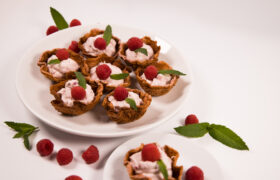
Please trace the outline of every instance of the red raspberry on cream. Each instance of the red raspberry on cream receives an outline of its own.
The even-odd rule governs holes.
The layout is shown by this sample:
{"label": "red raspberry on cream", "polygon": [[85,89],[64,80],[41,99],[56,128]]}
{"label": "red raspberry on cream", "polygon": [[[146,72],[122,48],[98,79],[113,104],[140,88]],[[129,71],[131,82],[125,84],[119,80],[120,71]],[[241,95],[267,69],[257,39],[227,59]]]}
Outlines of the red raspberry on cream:
{"label": "red raspberry on cream", "polygon": [[71,94],[73,98],[73,99],[77,100],[81,100],[85,98],[86,94],[86,92],[84,88],[80,86],[76,86],[71,89]]}
{"label": "red raspberry on cream", "polygon": [[133,51],[137,49],[142,47],[143,45],[143,41],[140,39],[136,37],[134,37],[130,38],[127,42],[127,45],[130,50]]}
{"label": "red raspberry on cream", "polygon": [[49,35],[53,33],[58,31],[59,29],[55,26],[51,26],[47,29],[46,34],[47,35]]}
{"label": "red raspberry on cream", "polygon": [[82,155],[83,158],[87,164],[95,163],[99,158],[99,152],[97,148],[98,147],[96,147],[93,145],[91,145]]}
{"label": "red raspberry on cream", "polygon": [[68,48],[68,49],[73,51],[77,53],[79,53],[80,50],[78,46],[78,42],[76,41],[72,41]]}
{"label": "red raspberry on cream", "polygon": [[115,88],[114,93],[114,97],[117,101],[121,101],[125,100],[128,96],[128,92],[127,89],[121,86],[117,86],[119,87]]}
{"label": "red raspberry on cream", "polygon": [[69,54],[67,50],[64,48],[62,49],[60,49],[56,51],[56,55],[59,60],[65,60],[69,58]]}
{"label": "red raspberry on cream", "polygon": [[96,69],[96,73],[99,79],[101,80],[105,80],[110,76],[112,71],[111,70],[109,66],[105,64],[101,64],[103,65],[99,65]]}
{"label": "red raspberry on cream", "polygon": [[145,68],[144,72],[145,76],[148,80],[152,80],[157,77],[158,73],[158,71],[156,67],[152,65],[149,65],[149,66]]}
{"label": "red raspberry on cream", "polygon": [[72,162],[73,158],[73,154],[72,151],[66,148],[63,148],[59,150],[56,157],[57,161],[61,166],[66,165]]}
{"label": "red raspberry on cream", "polygon": [[185,180],[204,180],[204,174],[202,170],[198,167],[197,166],[193,166],[187,170],[185,176]]}
{"label": "red raspberry on cream", "polygon": [[72,27],[81,25],[81,22],[77,19],[73,19],[70,23],[70,27]]}
{"label": "red raspberry on cream", "polygon": [[152,143],[153,144],[147,144],[143,147],[142,152],[142,160],[145,161],[152,161],[152,162],[160,160],[161,156],[161,155],[156,145]]}
{"label": "red raspberry on cream", "polygon": [[101,37],[97,38],[94,42],[94,47],[95,47],[100,50],[102,50],[106,49],[106,40],[105,42],[104,38]]}
{"label": "red raspberry on cream", "polygon": [[36,146],[38,153],[42,156],[46,156],[50,155],[53,151],[53,147],[54,147],[53,143],[48,139],[43,139],[39,141]]}

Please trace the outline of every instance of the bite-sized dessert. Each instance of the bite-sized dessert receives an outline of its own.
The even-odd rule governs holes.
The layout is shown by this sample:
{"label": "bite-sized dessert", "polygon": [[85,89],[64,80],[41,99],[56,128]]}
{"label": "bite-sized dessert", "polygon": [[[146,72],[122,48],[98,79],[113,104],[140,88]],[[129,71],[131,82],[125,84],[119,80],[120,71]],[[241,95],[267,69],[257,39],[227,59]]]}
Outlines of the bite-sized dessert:
{"label": "bite-sized dessert", "polygon": [[141,87],[148,93],[153,96],[160,96],[165,94],[169,92],[175,85],[179,77],[179,75],[184,75],[184,74],[178,71],[172,69],[168,64],[163,61],[158,61],[160,62],[156,62],[151,65],[144,67],[138,67],[135,72],[136,76],[137,79]]}
{"label": "bite-sized dessert", "polygon": [[104,92],[109,92],[113,90],[118,86],[128,87],[131,83],[129,73],[130,69],[126,66],[118,59],[113,61],[110,57],[103,55],[100,56],[96,58],[88,58],[85,62],[87,66],[83,69],[83,73],[87,75],[87,79],[90,83],[96,81],[102,83],[104,87]]}
{"label": "bite-sized dessert", "polygon": [[88,56],[89,57],[96,57],[102,54],[106,54],[105,55],[114,59],[117,57],[120,45],[120,41],[118,37],[112,36],[112,30],[110,25],[108,25],[105,30],[95,29],[93,29],[88,33],[81,37],[79,43],[79,47],[84,55]]}
{"label": "bite-sized dessert", "polygon": [[85,79],[81,80],[81,73],[79,73],[79,77],[76,78],[78,79],[72,79],[63,81],[53,85],[50,87],[50,91],[53,96],[54,94],[55,100],[51,101],[51,103],[55,109],[63,114],[70,115],[79,115],[84,113],[92,109],[99,101],[103,93],[103,86],[100,82],[95,82],[90,84],[86,83]]}
{"label": "bite-sized dessert", "polygon": [[141,39],[134,37],[130,38],[126,43],[122,43],[120,47],[120,50],[119,55],[127,64],[132,66],[135,70],[137,66],[141,66],[143,67],[153,63],[153,62],[157,62],[160,51],[160,46],[157,45],[157,41],[152,40],[150,37],[146,36]]}
{"label": "bite-sized dessert", "polygon": [[131,89],[118,86],[115,90],[108,94],[104,99],[102,105],[105,108],[110,119],[118,123],[128,123],[134,121],[138,119],[144,115],[152,100],[151,96],[148,94],[144,92],[137,89]]}
{"label": "bite-sized dessert", "polygon": [[176,165],[179,154],[176,150],[166,145],[162,147],[156,143],[152,143],[150,144],[143,145],[142,143],[140,147],[131,150],[126,153],[124,160],[124,164],[126,167],[129,176],[131,180],[165,180],[162,170],[162,163],[166,167],[164,168],[167,172],[168,180],[181,180],[183,172],[183,167]]}
{"label": "bite-sized dessert", "polygon": [[62,49],[52,49],[54,50],[44,52],[41,56],[37,64],[40,68],[41,73],[46,77],[53,81],[58,82],[69,79],[75,77],[75,76],[74,72],[78,71],[85,66],[83,58],[78,54],[70,50]]}

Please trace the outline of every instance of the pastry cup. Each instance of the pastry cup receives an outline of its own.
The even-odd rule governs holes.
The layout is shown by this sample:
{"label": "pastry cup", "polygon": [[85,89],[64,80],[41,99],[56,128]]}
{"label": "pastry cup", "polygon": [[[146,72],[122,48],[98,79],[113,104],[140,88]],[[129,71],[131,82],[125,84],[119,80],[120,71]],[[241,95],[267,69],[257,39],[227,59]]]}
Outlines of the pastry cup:
{"label": "pastry cup", "polygon": [[[168,157],[170,157],[172,161],[172,177],[169,177],[168,180],[181,180],[182,178],[183,170],[183,166],[176,166],[177,160],[179,157],[179,152],[169,146],[165,145],[164,148],[164,150]],[[127,152],[124,159],[124,167],[125,165],[129,176],[131,180],[151,180],[151,178],[147,177],[142,174],[136,174],[132,167],[130,163],[130,156],[131,156],[136,153],[142,151],[144,144],[141,144],[140,146]]]}
{"label": "pastry cup", "polygon": [[143,43],[144,43],[150,46],[153,50],[154,54],[150,59],[142,61],[134,60],[136,61],[129,61],[126,56],[126,51],[128,48],[127,44],[126,43],[122,43],[120,47],[119,56],[124,60],[126,64],[132,66],[133,69],[135,69],[139,66],[144,67],[148,65],[158,61],[158,57],[160,52],[160,46],[157,45],[157,41],[152,40],[150,37],[146,36],[145,35],[142,39]]}
{"label": "pastry cup", "polygon": [[[176,84],[179,77],[178,75],[171,75],[171,79],[169,83],[167,85],[163,86],[153,86],[148,82],[140,76],[144,73],[145,67],[138,67],[135,72],[137,80],[140,85],[143,89],[144,91],[153,96],[160,96],[165,94],[169,92]],[[163,61],[159,61],[152,64],[153,65],[159,70],[172,69],[167,63]]]}
{"label": "pastry cup", "polygon": [[[46,66],[48,65],[47,62],[48,58],[52,56],[53,55],[55,55],[58,49],[59,48],[48,51],[45,51],[41,56],[38,61],[37,64],[40,68],[41,73],[46,77],[51,80],[55,82],[58,82],[73,78],[75,77],[75,76],[74,72],[71,72],[65,73],[63,77],[61,78],[57,78],[52,75],[49,71],[48,67]],[[70,50],[67,50],[69,54],[69,58],[70,58],[77,62],[78,63],[80,67],[77,71],[84,68],[85,64],[83,58],[78,54]]]}
{"label": "pastry cup", "polygon": [[[96,66],[100,63],[102,62],[109,63],[118,67],[122,70],[122,73],[130,73],[130,69],[121,62],[121,60],[117,59],[113,61],[112,60],[112,59],[104,54],[95,58],[89,58],[85,61],[86,65],[82,70],[82,72],[85,76],[86,74],[86,79],[90,82],[88,83],[92,83],[97,80],[93,80],[89,77],[91,76],[90,73],[91,68]],[[108,84],[101,81],[97,81],[104,85],[104,90],[105,92],[109,92],[115,89],[117,87],[115,86],[108,85]],[[123,83],[118,86],[129,87],[131,83],[131,81],[130,76],[128,76],[124,79],[124,83]]]}
{"label": "pastry cup", "polygon": [[93,100],[90,104],[84,104],[80,102],[76,101],[74,101],[74,105],[71,107],[66,106],[61,99],[61,95],[57,93],[59,90],[65,87],[65,83],[69,80],[64,80],[66,81],[63,81],[53,85],[51,85],[50,90],[51,94],[54,95],[55,99],[56,100],[51,101],[51,103],[55,109],[63,114],[68,115],[79,115],[84,113],[90,110],[95,107],[95,106],[99,101],[101,97],[103,94],[103,86],[101,83],[95,82],[89,85],[92,87],[92,88],[95,94],[95,96]]}
{"label": "pastry cup", "polygon": [[[88,33],[87,33],[82,37],[81,37],[79,41],[78,46],[82,53],[84,55],[88,57],[97,57],[101,55],[102,55],[102,54],[95,56],[93,56],[86,52],[85,47],[84,49],[83,45],[87,40],[89,37],[93,37],[104,33],[104,30],[97,29],[93,29]],[[117,58],[120,46],[120,39],[115,36],[112,36],[112,37],[116,42],[116,50],[115,54],[111,57],[107,56],[104,52],[103,54],[113,60]]]}
{"label": "pastry cup", "polygon": [[110,119],[120,124],[122,124],[132,122],[138,119],[144,115],[152,100],[151,96],[148,94],[144,92],[137,89],[131,89],[127,88],[128,91],[131,91],[138,94],[141,99],[142,99],[143,103],[139,106],[137,106],[137,110],[135,110],[129,107],[129,108],[124,107],[122,108],[115,108],[111,102],[108,99],[109,96],[113,96],[113,94],[114,92],[109,93],[104,99],[102,105],[105,108]]}

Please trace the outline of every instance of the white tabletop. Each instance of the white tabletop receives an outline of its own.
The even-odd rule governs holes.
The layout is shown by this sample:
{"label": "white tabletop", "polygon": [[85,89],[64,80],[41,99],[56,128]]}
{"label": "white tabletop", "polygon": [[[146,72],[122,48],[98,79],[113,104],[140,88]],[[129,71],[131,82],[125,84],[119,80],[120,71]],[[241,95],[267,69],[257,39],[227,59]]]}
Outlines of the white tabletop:
{"label": "white tabletop", "polygon": [[[168,122],[153,130],[153,132],[173,132],[172,127],[178,126],[188,114],[195,113],[201,121],[205,121],[226,125],[239,134],[247,143],[250,148],[249,152],[233,150],[211,139],[208,135],[202,138],[193,140],[212,154],[220,164],[225,179],[229,180],[244,179],[279,179],[280,145],[279,137],[280,117],[279,113],[280,101],[280,86],[279,82],[280,72],[280,10],[280,1],[276,0],[261,1],[245,0],[182,1],[176,0],[171,1],[153,0],[132,1],[127,0],[83,1],[44,1],[32,0],[18,1],[14,0],[6,1],[1,0],[0,5],[1,62],[0,67],[1,78],[0,129],[0,140],[1,144],[0,157],[0,179],[16,180],[21,179],[61,180],[71,174],[80,175],[84,180],[95,179],[102,179],[103,167],[111,152],[119,145],[132,137],[102,139],[82,137],[68,134],[52,128],[41,122],[26,109],[16,94],[15,83],[15,77],[16,67],[22,55],[31,46],[44,37],[47,27],[53,24],[48,7],[53,6],[61,12],[68,21],[74,18],[80,19],[83,24],[105,23],[125,25],[157,33],[171,42],[178,48],[189,61],[193,72],[193,85],[189,98],[185,103],[185,107]],[[56,148],[63,147],[70,147],[76,156],[76,160],[69,166],[60,168],[55,161],[39,157],[34,147],[31,152],[24,149],[21,139],[11,139],[14,133],[4,125],[3,121],[18,121],[30,123],[40,127],[40,132],[33,136],[33,143],[42,138],[48,138],[55,142]],[[93,165],[86,165],[80,157],[80,152],[91,144],[96,145],[100,151],[100,160]]]}

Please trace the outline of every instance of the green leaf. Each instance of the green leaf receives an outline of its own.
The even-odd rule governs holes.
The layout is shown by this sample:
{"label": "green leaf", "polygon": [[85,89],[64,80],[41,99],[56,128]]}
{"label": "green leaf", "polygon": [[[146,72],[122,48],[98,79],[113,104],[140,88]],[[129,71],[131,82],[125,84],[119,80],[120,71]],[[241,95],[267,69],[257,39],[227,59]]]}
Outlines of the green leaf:
{"label": "green leaf", "polygon": [[86,81],[84,77],[81,72],[75,72],[75,74],[78,80],[79,84],[79,85],[85,89],[86,89]]}
{"label": "green leaf", "polygon": [[55,9],[51,7],[50,6],[50,11],[53,19],[56,25],[59,30],[65,29],[69,27],[68,24],[62,15]]}
{"label": "green leaf", "polygon": [[110,75],[110,78],[116,80],[124,79],[130,74],[126,73],[122,73],[118,74],[114,74]]}
{"label": "green leaf", "polygon": [[6,121],[5,124],[9,126],[11,128],[18,132],[24,132],[33,131],[37,128],[29,124],[23,123],[19,123],[13,122],[9,121],[11,122]]}
{"label": "green leaf", "polygon": [[51,60],[47,63],[50,64],[59,64],[61,61],[58,59],[54,59],[52,60]]}
{"label": "green leaf", "polygon": [[168,172],[166,166],[162,160],[158,160],[160,161],[157,161],[157,163],[159,167],[160,172],[163,174],[165,180],[168,180]]}
{"label": "green leaf", "polygon": [[137,108],[136,104],[134,100],[130,98],[126,98],[125,100],[130,106],[132,108],[135,110],[137,110]]}
{"label": "green leaf", "polygon": [[110,43],[112,36],[112,29],[110,25],[107,25],[103,35],[103,39],[106,41],[106,45],[108,45]]}
{"label": "green leaf", "polygon": [[19,138],[23,136],[25,134],[23,132],[19,132],[12,137],[14,138]]}
{"label": "green leaf", "polygon": [[31,148],[28,137],[29,136],[25,135],[23,136],[24,140],[24,145],[28,151],[29,150],[31,149]]}
{"label": "green leaf", "polygon": [[161,74],[168,74],[181,75],[187,75],[179,71],[170,69],[168,70],[159,70],[158,73]]}
{"label": "green leaf", "polygon": [[205,135],[208,131],[208,129],[207,129],[209,125],[209,123],[199,123],[197,124],[190,124],[185,126],[181,126],[176,128],[174,128],[176,132],[180,134],[181,135],[188,137],[201,137]]}
{"label": "green leaf", "polygon": [[148,54],[147,50],[144,48],[139,48],[135,50],[136,53],[139,52],[147,56]]}
{"label": "green leaf", "polygon": [[217,140],[225,145],[235,149],[242,150],[249,150],[249,149],[244,141],[234,132],[228,128],[222,125],[221,125],[212,124],[208,127],[210,136]]}

